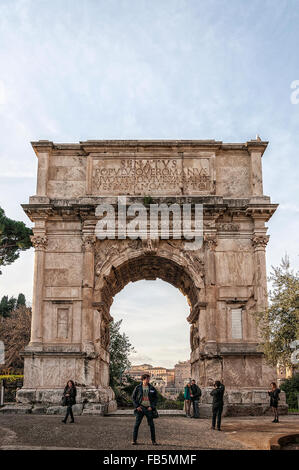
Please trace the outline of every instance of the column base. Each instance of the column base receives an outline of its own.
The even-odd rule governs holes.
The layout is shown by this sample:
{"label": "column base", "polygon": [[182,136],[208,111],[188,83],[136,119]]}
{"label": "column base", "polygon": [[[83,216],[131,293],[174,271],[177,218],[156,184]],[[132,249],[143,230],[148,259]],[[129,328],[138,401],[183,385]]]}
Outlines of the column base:
{"label": "column base", "polygon": [[[226,389],[224,396],[224,401],[223,416],[251,416],[272,415],[273,413],[270,407],[270,399],[267,390],[259,389]],[[200,417],[212,417],[212,397],[210,393],[213,389],[211,386],[206,388],[202,388],[202,395],[199,406],[200,410]],[[281,392],[278,411],[280,415],[288,413],[288,406],[285,399],[285,392]]]}
{"label": "column base", "polygon": [[[82,387],[77,387],[77,392],[75,409],[77,414],[106,414],[117,409],[114,393],[111,387],[88,388]],[[65,408],[61,405],[61,401],[64,388],[48,389],[42,389],[36,388],[32,389],[26,388],[22,388],[16,392],[16,400],[18,404],[31,405],[33,410],[41,409],[48,414],[61,414]]]}

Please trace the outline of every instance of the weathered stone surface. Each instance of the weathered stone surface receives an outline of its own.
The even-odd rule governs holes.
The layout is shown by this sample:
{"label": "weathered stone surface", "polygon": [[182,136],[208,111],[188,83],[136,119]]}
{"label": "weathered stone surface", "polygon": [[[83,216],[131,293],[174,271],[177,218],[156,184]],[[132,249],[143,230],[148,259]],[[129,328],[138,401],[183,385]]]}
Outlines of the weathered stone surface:
{"label": "weathered stone surface", "polygon": [[66,407],[62,406],[48,406],[46,410],[46,414],[50,415],[54,415],[58,414],[61,415],[66,413]]}
{"label": "weathered stone surface", "polygon": [[46,407],[43,405],[39,405],[37,404],[33,406],[31,413],[34,414],[46,414]]}
{"label": "weathered stone surface", "polygon": [[[259,348],[260,336],[252,313],[266,306],[266,281],[265,248],[268,240],[266,223],[277,208],[263,195],[261,157],[268,143],[255,140],[239,144],[228,144],[216,141],[89,141],[76,144],[55,144],[45,141],[32,143],[38,159],[37,193],[22,207],[35,224],[32,242],[36,250],[31,341],[25,349],[25,369],[24,388],[18,392],[18,400],[23,403],[52,404],[53,411],[58,412],[63,389],[68,379],[73,379],[78,385],[77,403],[104,403],[108,411],[116,408],[115,397],[109,386],[109,335],[110,309],[114,296],[129,283],[143,279],[162,279],[180,289],[187,298],[191,309],[188,318],[191,329],[190,341],[192,374],[203,389],[212,386],[215,380],[222,380],[227,388],[225,398],[229,413],[254,405],[261,413],[268,402],[266,391],[271,381],[276,380],[276,371],[267,365]],[[154,204],[203,204],[203,244],[192,251],[186,247],[186,240],[169,238],[121,239],[99,240],[94,233],[98,219],[95,215],[97,205],[104,202],[111,204],[117,211],[117,196],[125,194],[129,203],[144,203],[149,214],[149,202],[143,198],[150,195]],[[202,407],[212,404],[209,391],[203,391]],[[93,410],[86,407],[83,412]]]}
{"label": "weathered stone surface", "polygon": [[12,405],[6,405],[0,408],[0,413],[3,414],[30,414],[32,409],[32,406],[30,405],[10,404]]}

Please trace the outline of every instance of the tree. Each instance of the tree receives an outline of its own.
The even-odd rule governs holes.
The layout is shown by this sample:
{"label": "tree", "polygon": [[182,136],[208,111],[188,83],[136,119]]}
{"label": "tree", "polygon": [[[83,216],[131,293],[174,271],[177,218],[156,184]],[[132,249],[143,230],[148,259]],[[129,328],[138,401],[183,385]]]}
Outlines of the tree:
{"label": "tree", "polygon": [[0,339],[4,342],[5,350],[5,369],[10,368],[15,372],[23,369],[23,359],[20,355],[20,351],[28,344],[30,339],[31,317],[31,308],[27,308],[23,306],[20,306],[12,312],[11,315],[3,319],[0,323]]}
{"label": "tree", "polygon": [[23,293],[19,293],[17,300],[17,307],[21,305],[26,306],[26,302],[25,295]]}
{"label": "tree", "polygon": [[26,306],[26,300],[24,294],[20,293],[17,299],[13,296],[8,299],[7,295],[3,296],[0,302],[0,317],[8,317],[14,309],[18,308],[20,306]]}
{"label": "tree", "polygon": [[291,355],[292,351],[290,344],[295,340],[299,338],[299,311],[298,307],[299,293],[299,277],[298,273],[294,273],[290,268],[289,258],[286,255],[282,260],[279,267],[273,267],[268,281],[272,281],[273,289],[269,294],[269,307],[263,312],[259,312],[255,314],[257,321],[259,325],[263,342],[263,350],[266,356],[267,361],[274,366],[278,363],[285,366],[292,366],[291,361]]}
{"label": "tree", "polygon": [[281,389],[285,391],[286,395],[286,399],[287,403],[291,409],[298,409],[298,402],[297,397],[299,394],[299,372],[292,377],[288,379],[285,379],[280,386]]}
{"label": "tree", "polygon": [[16,306],[17,300],[15,297],[10,297],[9,300],[7,295],[5,296],[3,296],[0,303],[0,316],[3,316],[4,318],[9,316],[12,310],[14,310]]}
{"label": "tree", "polygon": [[29,249],[32,245],[30,238],[30,235],[32,235],[32,229],[27,227],[23,222],[13,220],[5,216],[4,210],[0,207],[0,267],[3,266],[8,265],[12,263],[19,258],[20,252]]}
{"label": "tree", "polygon": [[125,370],[129,368],[131,365],[129,358],[130,353],[134,352],[134,349],[131,344],[128,337],[125,333],[121,334],[120,331],[120,327],[123,320],[120,320],[116,322],[111,322],[110,327],[110,385],[113,386],[118,384],[121,382],[121,378]]}

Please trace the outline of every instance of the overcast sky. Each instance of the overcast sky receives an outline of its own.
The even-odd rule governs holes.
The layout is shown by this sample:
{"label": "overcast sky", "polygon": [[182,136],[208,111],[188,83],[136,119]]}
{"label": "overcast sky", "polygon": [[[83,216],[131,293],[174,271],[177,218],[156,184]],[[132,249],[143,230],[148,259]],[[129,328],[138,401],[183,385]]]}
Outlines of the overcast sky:
{"label": "overcast sky", "polygon": [[[31,224],[19,204],[28,202],[29,196],[35,194],[37,159],[30,145],[31,140],[47,139],[57,142],[74,142],[90,139],[214,139],[226,142],[242,142],[254,138],[257,133],[270,144],[263,158],[264,193],[281,206],[268,224],[271,237],[267,250],[268,269],[279,262],[286,251],[294,268],[299,268],[298,248],[299,104],[291,104],[291,83],[299,78],[299,2],[295,0],[224,1],[178,0],[78,0],[0,0],[0,204],[7,216]],[[134,361],[171,366],[180,359],[189,357],[189,330],[186,320],[188,313],[186,300],[178,290],[161,281],[141,281],[128,285],[115,299],[111,313],[116,319],[123,318],[123,327],[137,350]],[[0,281],[0,296],[24,293],[29,301],[32,297],[33,253],[33,248],[21,255],[20,259],[11,266],[4,268]]]}

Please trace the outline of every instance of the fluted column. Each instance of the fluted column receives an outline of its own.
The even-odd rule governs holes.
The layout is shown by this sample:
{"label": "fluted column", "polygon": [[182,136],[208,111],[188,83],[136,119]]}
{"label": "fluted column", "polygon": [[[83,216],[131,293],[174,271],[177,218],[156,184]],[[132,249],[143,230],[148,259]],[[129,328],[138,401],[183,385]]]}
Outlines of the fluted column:
{"label": "fluted column", "polygon": [[205,311],[206,316],[207,316],[205,324],[206,324],[206,329],[205,333],[207,342],[215,343],[217,341],[216,320],[216,299],[215,295],[216,275],[216,266],[215,251],[217,244],[217,236],[215,232],[209,233],[204,233],[204,242],[207,248],[206,251],[206,297],[207,307]]}
{"label": "fluted column", "polygon": [[88,353],[94,352],[93,333],[93,310],[92,303],[93,299],[94,277],[94,248],[96,240],[96,236],[89,234],[84,234],[82,238],[83,258],[83,272],[82,295],[83,302],[82,303],[82,340],[83,350]]}
{"label": "fluted column", "polygon": [[34,270],[33,293],[32,313],[31,330],[31,337],[29,345],[28,345],[30,349],[35,349],[33,348],[41,349],[42,342],[43,338],[42,329],[42,313],[43,299],[44,277],[45,250],[47,243],[47,239],[46,235],[32,235],[31,238],[32,243],[35,249]]}
{"label": "fluted column", "polygon": [[264,311],[267,307],[268,302],[267,295],[267,285],[266,262],[265,249],[267,244],[269,240],[269,236],[264,234],[254,234],[252,238],[252,242],[254,249],[254,255],[255,277],[255,285],[254,287],[255,291],[254,295],[256,302],[256,311],[259,312]]}

